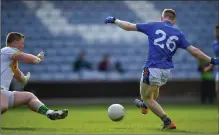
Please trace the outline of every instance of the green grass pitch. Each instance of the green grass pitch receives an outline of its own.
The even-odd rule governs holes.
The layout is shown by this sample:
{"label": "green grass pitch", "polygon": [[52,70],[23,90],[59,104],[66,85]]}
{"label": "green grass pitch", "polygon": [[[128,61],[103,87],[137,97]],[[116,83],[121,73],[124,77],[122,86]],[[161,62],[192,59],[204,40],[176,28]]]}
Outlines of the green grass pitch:
{"label": "green grass pitch", "polygon": [[133,105],[124,105],[126,111],[126,115],[123,121],[118,122],[114,122],[109,119],[107,114],[107,110],[110,105],[82,105],[80,106],[51,106],[52,109],[59,108],[69,108],[69,115],[66,119],[57,121],[52,121],[41,115],[36,113],[34,113],[25,108],[18,108],[10,110],[2,116],[2,133],[5,134],[10,133],[25,134],[47,134],[52,133],[61,134],[77,134],[81,133],[86,134],[92,133],[101,134],[105,133],[106,134],[114,133],[115,134],[176,134],[180,133],[189,134],[198,134],[202,133],[211,134],[218,134],[218,107],[215,105],[162,105],[170,117],[175,121],[177,125],[177,129],[173,130],[161,130],[161,122],[150,110],[148,115],[141,115],[140,110]]}

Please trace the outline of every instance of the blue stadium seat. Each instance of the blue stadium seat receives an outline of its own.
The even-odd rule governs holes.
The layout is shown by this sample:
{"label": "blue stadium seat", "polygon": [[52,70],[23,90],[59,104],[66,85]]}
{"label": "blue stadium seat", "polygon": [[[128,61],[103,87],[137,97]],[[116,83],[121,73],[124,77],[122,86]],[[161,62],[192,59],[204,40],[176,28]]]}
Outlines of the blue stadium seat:
{"label": "blue stadium seat", "polygon": [[[13,31],[18,31],[25,34],[25,52],[28,52],[36,54],[42,50],[46,52],[45,61],[40,65],[36,65],[32,66],[28,65],[20,65],[21,69],[25,72],[33,72],[31,80],[48,80],[52,79],[57,80],[67,80],[90,79],[94,78],[99,79],[110,79],[114,80],[125,79],[139,79],[144,62],[147,57],[148,50],[146,37],[142,34],[134,33],[128,33],[123,31],[118,28],[108,25],[103,27],[104,23],[103,22],[106,16],[112,15],[119,18],[133,22],[141,22],[143,21],[134,10],[130,9],[123,1],[110,1],[112,2],[102,1],[97,2],[91,1],[49,1],[55,7],[54,11],[46,9],[42,14],[48,14],[48,18],[45,18],[51,21],[50,27],[43,24],[43,20],[37,16],[37,12],[42,6],[42,2],[36,2],[37,4],[35,9],[31,9],[22,1],[2,1],[2,46],[5,45],[5,38],[7,33]],[[205,51],[209,55],[213,56],[212,45],[214,38],[213,31],[218,18],[218,11],[215,5],[216,2],[176,1],[172,2],[158,1],[149,1],[153,5],[155,10],[161,13],[164,8],[172,8],[176,10],[177,14],[177,25],[187,36],[191,43]],[[97,64],[101,59],[103,54],[109,53],[113,62],[120,60],[123,64],[124,68],[128,70],[128,72],[124,74],[120,74],[113,72],[109,74],[103,74],[97,71],[89,72],[83,72],[82,74],[78,74],[72,71],[72,64],[81,50],[85,50],[87,59],[94,64],[95,69],[97,69]],[[176,64],[172,74],[172,78],[199,78],[199,74],[197,71],[197,61],[191,57],[186,57],[188,54],[181,50],[173,57],[173,60]],[[58,21],[64,23],[64,21],[60,19],[54,19],[54,15],[59,15],[59,14],[63,16],[72,27],[64,25],[56,25]],[[54,28],[66,29],[70,34],[64,32],[59,35],[55,35],[51,30],[51,26]],[[151,16],[156,16],[155,12],[145,10]],[[88,31],[93,33],[87,35]],[[133,1],[134,5],[137,1]]]}

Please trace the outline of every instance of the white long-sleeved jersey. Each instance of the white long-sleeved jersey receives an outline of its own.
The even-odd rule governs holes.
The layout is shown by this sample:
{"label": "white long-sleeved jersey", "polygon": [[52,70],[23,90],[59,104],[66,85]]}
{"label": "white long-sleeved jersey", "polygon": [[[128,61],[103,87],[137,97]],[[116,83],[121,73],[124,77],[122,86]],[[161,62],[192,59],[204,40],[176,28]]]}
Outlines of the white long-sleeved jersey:
{"label": "white long-sleeved jersey", "polygon": [[18,67],[18,62],[17,60],[13,60],[13,56],[14,57],[21,53],[21,51],[17,50],[19,49],[9,47],[5,47],[1,49],[1,89],[5,90],[9,90],[10,84],[13,78],[14,74]]}

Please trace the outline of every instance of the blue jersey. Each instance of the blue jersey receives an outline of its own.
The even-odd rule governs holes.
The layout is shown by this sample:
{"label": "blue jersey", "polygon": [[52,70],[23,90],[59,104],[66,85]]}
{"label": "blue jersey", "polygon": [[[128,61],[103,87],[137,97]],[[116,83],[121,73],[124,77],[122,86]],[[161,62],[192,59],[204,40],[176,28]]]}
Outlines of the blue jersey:
{"label": "blue jersey", "polygon": [[145,63],[145,67],[152,68],[156,68],[167,69],[175,67],[173,65],[172,58],[178,48],[182,48],[185,49],[190,45],[183,33],[178,29],[172,26],[174,25],[168,21],[163,21],[165,22],[153,22],[142,24],[136,24],[137,30],[147,35],[148,37],[149,45],[149,49],[147,61]]}

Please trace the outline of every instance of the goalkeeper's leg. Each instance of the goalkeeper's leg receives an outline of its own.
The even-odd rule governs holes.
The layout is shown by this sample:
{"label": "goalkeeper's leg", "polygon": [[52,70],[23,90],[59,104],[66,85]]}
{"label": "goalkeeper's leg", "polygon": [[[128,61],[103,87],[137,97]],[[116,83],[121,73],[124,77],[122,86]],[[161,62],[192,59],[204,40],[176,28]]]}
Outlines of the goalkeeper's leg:
{"label": "goalkeeper's leg", "polygon": [[31,110],[40,114],[46,115],[48,118],[52,120],[63,119],[68,115],[68,111],[67,109],[59,110],[54,110],[50,109],[45,105],[33,94],[29,92],[22,92],[14,91],[13,94],[13,99],[10,100],[13,100],[13,107],[15,107],[25,105]]}

